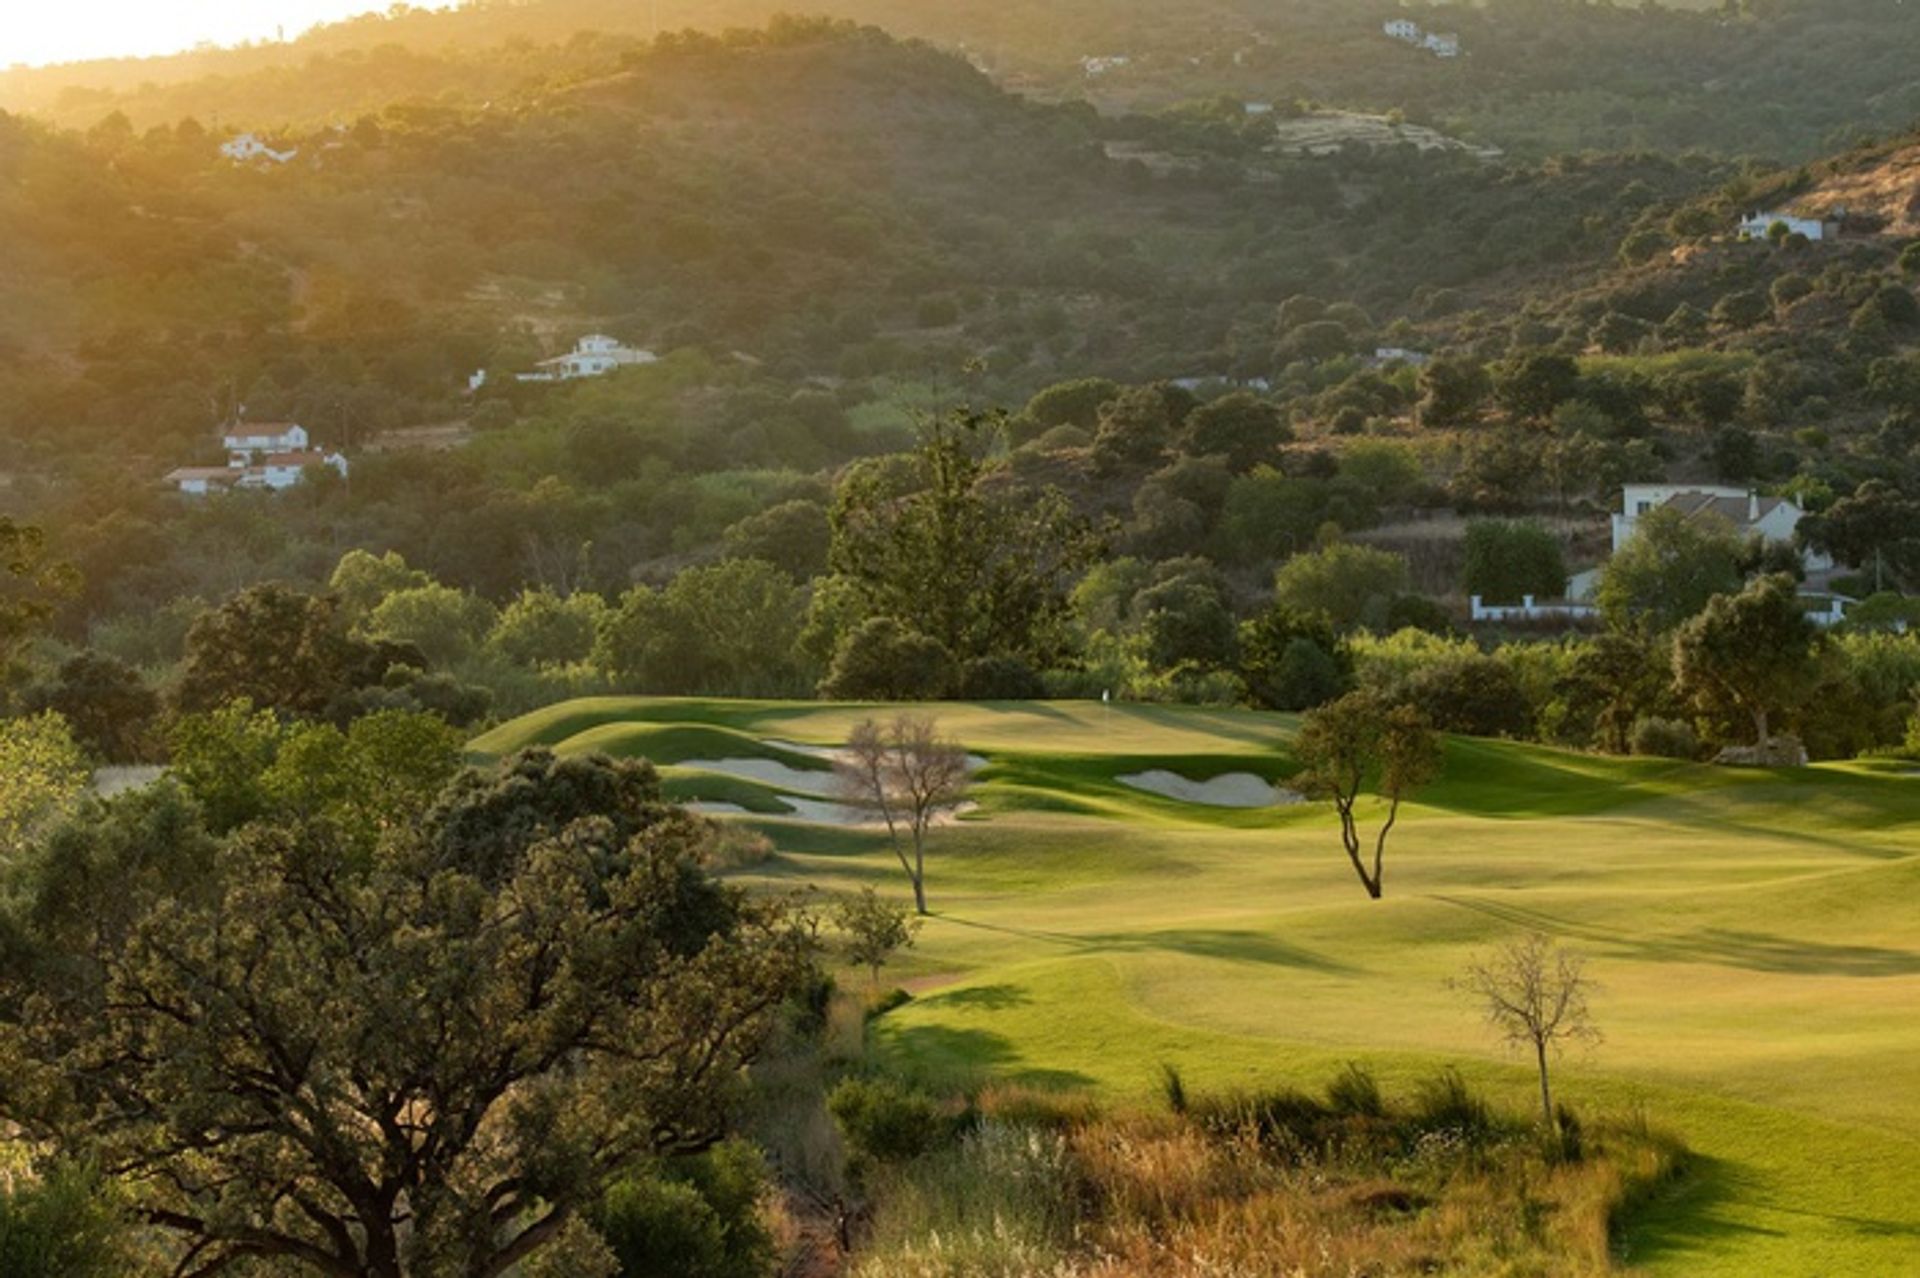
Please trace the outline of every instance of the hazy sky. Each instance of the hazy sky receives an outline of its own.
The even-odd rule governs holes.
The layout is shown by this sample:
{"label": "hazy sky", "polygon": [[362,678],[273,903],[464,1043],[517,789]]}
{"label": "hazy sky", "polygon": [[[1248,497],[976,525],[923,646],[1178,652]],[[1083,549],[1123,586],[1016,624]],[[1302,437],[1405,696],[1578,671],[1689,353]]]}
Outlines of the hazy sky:
{"label": "hazy sky", "polygon": [[[180,51],[205,40],[223,44],[273,38],[280,27],[289,40],[316,23],[387,7],[388,0],[0,0],[0,67],[20,63],[34,64],[124,55],[149,55]],[[417,8],[447,7],[448,0],[413,0]]]}

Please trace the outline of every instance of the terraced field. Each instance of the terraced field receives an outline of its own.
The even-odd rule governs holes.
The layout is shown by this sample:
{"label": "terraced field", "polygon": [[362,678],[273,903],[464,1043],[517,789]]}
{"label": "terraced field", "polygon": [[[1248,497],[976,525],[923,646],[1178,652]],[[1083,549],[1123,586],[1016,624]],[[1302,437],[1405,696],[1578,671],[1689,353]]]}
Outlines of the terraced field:
{"label": "terraced field", "polygon": [[[1629,1260],[1653,1274],[1806,1276],[1920,1274],[1920,779],[1891,764],[1830,765],[1792,772],[1738,772],[1461,739],[1449,744],[1446,776],[1406,815],[1389,851],[1386,900],[1369,903],[1343,861],[1329,812],[1314,805],[1232,808],[1177,801],[1119,780],[1155,768],[1198,781],[1246,771],[1284,783],[1291,719],[1245,712],[1062,703],[932,707],[945,729],[982,757],[975,813],[936,836],[928,878],[934,917],[901,974],[920,996],[876,1024],[879,1046],[906,1066],[950,1077],[995,1075],[1117,1093],[1145,1093],[1166,1061],[1200,1084],[1319,1080],[1344,1059],[1366,1060],[1392,1085],[1448,1062],[1524,1106],[1530,1074],[1485,1034],[1472,1007],[1445,984],[1478,950],[1527,928],[1546,930],[1583,949],[1604,988],[1594,1004],[1606,1041],[1560,1066],[1563,1090],[1588,1107],[1636,1109],[1682,1134],[1701,1157],[1683,1190],[1639,1213],[1625,1242]],[[821,704],[602,699],[561,704],[504,726],[473,743],[482,757],[533,744],[654,758],[675,797],[741,811],[773,836],[781,854],[754,873],[772,884],[905,891],[880,835],[822,813],[829,748],[875,709]]]}

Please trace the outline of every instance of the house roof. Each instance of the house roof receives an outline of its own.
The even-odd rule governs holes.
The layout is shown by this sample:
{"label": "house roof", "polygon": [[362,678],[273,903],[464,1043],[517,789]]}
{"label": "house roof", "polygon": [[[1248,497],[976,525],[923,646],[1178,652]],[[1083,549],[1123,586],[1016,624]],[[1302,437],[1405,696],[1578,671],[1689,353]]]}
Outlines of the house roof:
{"label": "house roof", "polygon": [[176,483],[198,480],[229,482],[242,473],[228,467],[181,467],[169,472],[165,477],[165,481]]}
{"label": "house roof", "polygon": [[1674,495],[1665,503],[1666,507],[1680,511],[1687,519],[1694,519],[1709,515],[1721,518],[1737,527],[1749,527],[1775,510],[1790,503],[1785,499],[1777,497],[1761,497],[1756,500],[1745,496],[1733,497],[1704,492],[1682,492]]}
{"label": "house roof", "polygon": [[283,437],[292,431],[301,428],[297,422],[255,422],[229,427],[224,433],[225,439],[268,438],[276,438]]}
{"label": "house roof", "polygon": [[263,466],[276,467],[320,465],[328,462],[328,455],[318,451],[274,453],[263,458]]}

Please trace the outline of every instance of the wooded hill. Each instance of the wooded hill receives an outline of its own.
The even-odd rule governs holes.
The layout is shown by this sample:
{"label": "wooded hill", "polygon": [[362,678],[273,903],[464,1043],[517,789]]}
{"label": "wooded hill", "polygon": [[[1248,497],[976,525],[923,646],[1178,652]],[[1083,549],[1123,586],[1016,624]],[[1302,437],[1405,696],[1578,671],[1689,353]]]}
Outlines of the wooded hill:
{"label": "wooded hill", "polygon": [[[484,109],[396,107],[349,127],[280,135],[298,154],[287,164],[234,165],[195,122],[139,134],[117,117],[76,138],[12,119],[0,135],[0,215],[27,248],[10,266],[18,278],[0,440],[75,444],[94,420],[118,446],[173,445],[205,429],[209,401],[323,418],[354,397],[367,427],[445,417],[475,367],[511,372],[591,325],[668,349],[691,344],[744,353],[789,377],[917,374],[983,360],[996,398],[1020,398],[1059,376],[1266,376],[1303,352],[1279,352],[1271,308],[1296,291],[1356,301],[1370,309],[1364,328],[1452,306],[1444,290],[1542,284],[1595,268],[1648,205],[1701,190],[1716,170],[1645,156],[1519,168],[1413,148],[1320,157],[1273,155],[1258,140],[1208,120],[1104,122],[1085,108],[1039,104],[1007,93],[957,57],[865,29],[789,21],[724,39],[684,37],[610,59],[595,74],[542,83]],[[1108,154],[1120,142],[1175,161],[1160,170]]]}
{"label": "wooded hill", "polygon": [[[1906,126],[1920,111],[1920,99],[1905,54],[1920,37],[1920,12],[1875,0],[1742,0],[1719,5],[1617,6],[1566,0],[1494,0],[1477,6],[1354,4],[1347,0],[1199,0],[1173,7],[1147,0],[1061,0],[1041,6],[998,0],[932,5],[906,0],[818,0],[803,7],[961,49],[1006,82],[1054,98],[1085,97],[1109,110],[1150,109],[1216,95],[1284,105],[1301,98],[1376,113],[1394,109],[1483,143],[1534,156],[1569,150],[1689,149],[1799,161],[1861,134]],[[0,105],[82,128],[119,109],[142,129],[189,115],[249,127],[310,127],[380,110],[394,97],[369,85],[404,83],[414,104],[477,105],[666,31],[757,26],[792,6],[777,0],[543,0],[511,4],[474,1],[452,12],[393,9],[316,29],[288,43],[0,73]],[[1383,37],[1382,22],[1397,15],[1459,36],[1465,56],[1443,60]],[[1126,59],[1095,76],[1081,65],[1089,57]]]}

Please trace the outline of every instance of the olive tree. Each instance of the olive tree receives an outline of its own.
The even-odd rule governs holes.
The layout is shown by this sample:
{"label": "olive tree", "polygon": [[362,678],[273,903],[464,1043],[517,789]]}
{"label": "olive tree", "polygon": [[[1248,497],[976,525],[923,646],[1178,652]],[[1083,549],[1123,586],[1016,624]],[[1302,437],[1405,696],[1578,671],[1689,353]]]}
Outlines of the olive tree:
{"label": "olive tree", "polygon": [[1818,633],[1799,602],[1792,577],[1780,574],[1755,579],[1739,594],[1718,596],[1677,632],[1674,642],[1675,687],[1706,713],[1747,716],[1752,722],[1756,745],[1764,750],[1771,738],[1772,715],[1796,706],[1812,686],[1817,674],[1816,646]]}
{"label": "olive tree", "polygon": [[[1439,775],[1442,741],[1418,708],[1392,702],[1374,690],[1352,692],[1307,714],[1294,743],[1294,756],[1302,768],[1291,783],[1308,798],[1332,801],[1340,818],[1343,848],[1370,898],[1382,898],[1384,847],[1397,821],[1403,799]],[[1369,790],[1387,804],[1387,812],[1373,839],[1370,860],[1364,855],[1358,808]]]}
{"label": "olive tree", "polygon": [[870,886],[858,894],[844,898],[834,907],[834,921],[843,935],[847,957],[853,962],[868,968],[872,982],[877,986],[880,968],[899,950],[912,947],[922,921],[909,916],[905,910],[883,898]]}

